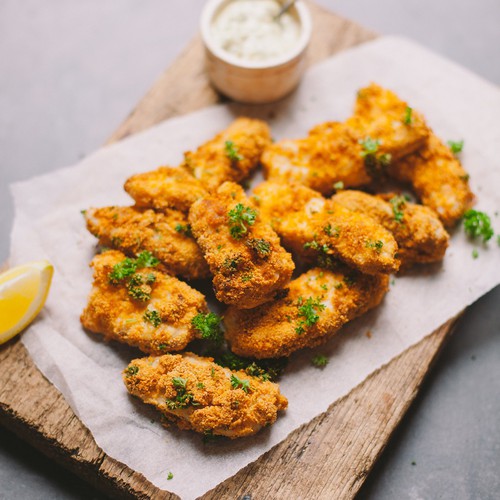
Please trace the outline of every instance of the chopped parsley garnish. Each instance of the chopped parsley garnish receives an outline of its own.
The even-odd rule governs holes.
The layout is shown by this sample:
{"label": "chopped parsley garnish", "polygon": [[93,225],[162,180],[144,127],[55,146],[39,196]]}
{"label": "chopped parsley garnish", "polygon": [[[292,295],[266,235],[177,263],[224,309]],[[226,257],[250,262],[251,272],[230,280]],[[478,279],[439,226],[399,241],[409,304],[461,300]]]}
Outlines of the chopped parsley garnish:
{"label": "chopped parsley garnish", "polygon": [[147,283],[145,284],[142,276],[138,274],[133,274],[129,279],[127,285],[128,294],[133,298],[144,302],[149,300],[151,297],[151,287]]}
{"label": "chopped parsley garnish", "polygon": [[228,212],[230,233],[233,238],[238,239],[242,238],[243,235],[247,233],[248,230],[247,225],[252,226],[255,222],[257,215],[258,215],[257,211],[247,206],[246,208],[242,203],[238,203],[234,208]]}
{"label": "chopped parsley garnish", "polygon": [[204,389],[205,387],[206,386],[202,383],[201,382],[197,383],[196,387],[199,389]]}
{"label": "chopped parsley garnish", "polygon": [[239,379],[236,375],[232,374],[231,377],[231,384],[232,388],[236,389],[241,388],[244,392],[248,393],[251,388],[250,389],[250,384],[248,380],[243,379]]}
{"label": "chopped parsley garnish", "polygon": [[371,248],[378,254],[380,254],[382,250],[383,246],[383,242],[381,240],[377,240],[375,241],[369,240],[368,242],[367,240],[366,246],[367,248]]}
{"label": "chopped parsley garnish", "polygon": [[200,313],[192,318],[191,322],[194,328],[199,332],[202,339],[209,340],[217,344],[221,344],[223,338],[223,334],[220,325],[222,318],[212,312],[206,313],[208,314]]}
{"label": "chopped parsley garnish", "polygon": [[484,244],[493,237],[494,233],[491,223],[491,218],[485,213],[471,209],[465,212],[463,220],[464,228],[467,235],[472,239],[482,237]]}
{"label": "chopped parsley garnish", "polygon": [[229,140],[225,142],[225,153],[228,158],[233,162],[237,162],[238,161],[243,160],[243,156],[238,153],[238,148],[239,147],[235,146],[234,142]]}
{"label": "chopped parsley garnish", "polygon": [[181,233],[188,237],[192,237],[193,236],[190,224],[185,224],[185,225],[178,223],[177,223],[175,227],[175,230],[179,233]]}
{"label": "chopped parsley garnish", "polygon": [[321,303],[321,298],[314,299],[311,297],[304,301],[303,297],[299,297],[297,302],[298,310],[298,317],[301,318],[296,326],[295,331],[299,335],[305,332],[306,328],[312,326],[316,324],[320,318],[318,313],[325,309],[325,305]]}
{"label": "chopped parsley garnish", "polygon": [[404,217],[404,213],[403,211],[406,205],[407,199],[403,196],[399,196],[397,195],[390,199],[389,202],[392,206],[393,213],[395,221],[399,223],[403,223]]}
{"label": "chopped parsley garnish", "polygon": [[223,269],[230,273],[234,273],[238,268],[241,261],[241,256],[239,255],[235,255],[237,256],[230,257],[226,257],[222,265]]}
{"label": "chopped parsley garnish", "polygon": [[306,242],[303,246],[304,249],[310,249],[308,248],[322,252],[326,254],[329,250],[329,248],[328,244],[326,244],[320,245],[316,240],[312,240],[314,241]]}
{"label": "chopped parsley garnish", "polygon": [[127,367],[125,371],[127,377],[136,375],[138,373],[139,369],[139,367],[135,365],[131,365]]}
{"label": "chopped parsley garnish", "polygon": [[143,251],[137,255],[136,261],[137,263],[137,267],[138,269],[146,267],[155,267],[159,264],[159,260],[155,257],[154,257],[152,253],[148,251]]}
{"label": "chopped parsley garnish", "polygon": [[248,282],[252,280],[253,276],[253,274],[251,273],[247,273],[241,276],[241,280],[244,282]]}
{"label": "chopped parsley garnish", "polygon": [[286,358],[282,358],[258,360],[243,358],[231,352],[226,352],[214,358],[216,363],[221,366],[226,367],[233,371],[238,371],[243,370],[250,376],[256,377],[264,381],[275,380],[280,376],[286,366],[288,359]]}
{"label": "chopped parsley garnish", "polygon": [[113,284],[117,284],[121,281],[131,276],[139,269],[146,267],[154,267],[159,264],[159,260],[148,251],[144,251],[139,253],[136,258],[126,258],[122,261],[114,265],[113,269],[109,275],[109,281]]}
{"label": "chopped parsley garnish", "polygon": [[344,182],[340,181],[337,182],[333,184],[333,188],[337,191],[343,190],[344,188]]}
{"label": "chopped parsley garnish", "polygon": [[405,114],[403,119],[403,123],[407,125],[410,125],[412,122],[412,111],[413,111],[411,107],[406,107]]}
{"label": "chopped parsley garnish", "polygon": [[246,241],[246,245],[259,257],[263,259],[267,258],[271,252],[271,245],[266,239],[251,238]]}
{"label": "chopped parsley garnish", "polygon": [[380,141],[377,139],[372,139],[372,138],[368,136],[364,139],[361,139],[358,141],[361,145],[363,149],[361,153],[360,152],[361,157],[365,158],[366,156],[373,155],[377,152],[380,144]]}
{"label": "chopped parsley garnish", "polygon": [[172,472],[169,472],[167,476],[167,480],[169,480],[173,479],[174,476]]}
{"label": "chopped parsley garnish", "polygon": [[313,357],[311,361],[312,365],[316,367],[317,368],[323,368],[327,365],[329,361],[327,357],[323,355],[317,355]]}
{"label": "chopped parsley garnish", "polygon": [[187,391],[187,384],[188,380],[180,377],[172,377],[172,384],[175,389],[177,393],[176,397],[173,399],[166,399],[166,405],[170,410],[183,409],[191,405],[196,406],[200,404],[194,400],[194,395]]}
{"label": "chopped parsley garnish", "polygon": [[109,275],[109,280],[111,284],[116,284],[128,277],[133,275],[137,269],[137,264],[136,259],[129,258],[127,257],[122,261],[114,265],[113,269]]}
{"label": "chopped parsley garnish", "polygon": [[331,223],[328,223],[327,225],[323,227],[323,232],[329,236],[339,237],[340,233],[340,229],[337,227],[332,227]]}
{"label": "chopped parsley garnish", "polygon": [[479,257],[479,253],[477,249],[475,247],[472,252],[472,255],[473,259],[477,259]]}
{"label": "chopped parsley garnish", "polygon": [[158,311],[154,310],[148,310],[150,309],[146,310],[143,316],[144,320],[150,322],[154,327],[158,327],[161,323],[162,321]]}
{"label": "chopped parsley garnish", "polygon": [[175,389],[179,392],[179,390],[183,390],[184,391],[186,390],[187,380],[180,377],[175,377],[173,378],[172,379],[172,383]]}
{"label": "chopped parsley garnish", "polygon": [[449,140],[451,141],[447,141],[447,143],[452,153],[456,155],[462,152],[464,144],[464,140],[459,141],[455,141]]}
{"label": "chopped parsley garnish", "polygon": [[373,139],[368,136],[364,139],[360,139],[358,142],[363,148],[359,155],[364,159],[365,166],[368,173],[372,177],[377,175],[390,164],[392,158],[390,154],[387,153],[377,154],[381,141],[377,139]]}

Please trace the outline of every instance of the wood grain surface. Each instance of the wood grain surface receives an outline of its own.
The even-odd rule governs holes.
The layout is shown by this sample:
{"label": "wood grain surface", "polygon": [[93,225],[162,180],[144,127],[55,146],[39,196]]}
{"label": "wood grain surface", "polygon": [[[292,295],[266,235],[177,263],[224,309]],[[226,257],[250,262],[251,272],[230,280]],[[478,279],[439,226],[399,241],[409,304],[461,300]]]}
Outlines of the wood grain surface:
{"label": "wood grain surface", "polygon": [[[295,431],[284,441],[201,498],[208,499],[236,499],[250,493],[252,499],[288,499],[292,498],[337,499],[354,497],[417,393],[422,381],[455,323],[456,317],[373,374],[345,397],[331,405],[328,411]],[[175,495],[156,488],[140,474],[106,455],[96,444],[90,432],[80,421],[59,392],[37,369],[23,345],[16,339],[0,347],[0,423],[33,445],[51,458],[61,463],[109,495],[121,498],[179,498]],[[110,143],[145,129],[165,119],[183,114],[223,100],[211,87],[203,70],[204,56],[201,40],[197,37],[162,75],[125,121],[109,139]],[[373,39],[376,34],[309,3],[315,27],[308,62],[312,64],[348,47]]]}

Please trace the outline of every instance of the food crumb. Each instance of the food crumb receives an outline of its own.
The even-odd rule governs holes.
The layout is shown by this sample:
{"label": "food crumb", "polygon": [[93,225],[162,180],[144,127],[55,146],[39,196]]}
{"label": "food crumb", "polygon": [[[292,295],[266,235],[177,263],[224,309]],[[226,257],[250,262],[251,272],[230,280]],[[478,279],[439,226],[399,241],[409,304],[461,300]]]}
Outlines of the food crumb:
{"label": "food crumb", "polygon": [[367,331],[365,335],[366,335],[366,337],[370,339],[371,337],[372,339],[372,335],[371,331]]}
{"label": "food crumb", "polygon": [[174,476],[172,472],[169,472],[167,478],[167,480],[169,480],[173,479]]}

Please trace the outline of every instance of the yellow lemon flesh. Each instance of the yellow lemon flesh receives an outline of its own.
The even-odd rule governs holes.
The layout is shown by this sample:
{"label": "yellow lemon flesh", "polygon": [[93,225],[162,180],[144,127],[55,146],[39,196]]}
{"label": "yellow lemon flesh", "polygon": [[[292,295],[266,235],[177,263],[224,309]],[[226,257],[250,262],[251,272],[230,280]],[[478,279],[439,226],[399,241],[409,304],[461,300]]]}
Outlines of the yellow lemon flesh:
{"label": "yellow lemon flesh", "polygon": [[53,266],[46,260],[29,263],[19,266],[0,274],[0,344],[5,343],[21,331],[33,321],[44,305],[50,286],[53,273]]}

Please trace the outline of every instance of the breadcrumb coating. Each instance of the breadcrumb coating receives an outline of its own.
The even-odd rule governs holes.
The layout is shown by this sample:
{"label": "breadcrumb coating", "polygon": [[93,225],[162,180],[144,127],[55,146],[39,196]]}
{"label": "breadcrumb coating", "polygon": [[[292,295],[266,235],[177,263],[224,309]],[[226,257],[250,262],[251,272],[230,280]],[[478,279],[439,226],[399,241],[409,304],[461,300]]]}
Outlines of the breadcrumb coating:
{"label": "breadcrumb coating", "polygon": [[354,272],[343,273],[330,271],[314,267],[291,282],[286,296],[248,311],[242,311],[230,306],[224,315],[225,336],[233,352],[242,356],[260,358],[272,358],[286,356],[299,349],[319,345],[327,341],[346,323],[378,305],[382,300],[388,288],[389,279],[387,275],[370,276]]}
{"label": "breadcrumb coating", "polygon": [[217,435],[226,436],[232,439],[251,435],[276,421],[278,412],[287,409],[287,400],[280,392],[277,384],[249,376],[243,371],[233,372],[214,363],[212,358],[204,358],[188,352],[181,355],[167,355],[133,360],[123,372],[123,380],[129,392],[156,408],[170,421],[176,424],[180,429],[191,430],[208,435]]}
{"label": "breadcrumb coating", "polygon": [[267,124],[260,120],[241,117],[237,119],[225,130],[216,135],[213,139],[202,145],[195,152],[186,152],[183,166],[210,191],[214,191],[225,181],[241,182],[248,178],[258,165],[263,151],[271,142],[270,130]]}
{"label": "breadcrumb coating", "polygon": [[135,201],[138,207],[152,208],[159,211],[167,211],[171,208],[187,213],[190,207],[196,200],[205,196],[206,191],[201,182],[183,168],[162,166],[155,170],[131,176],[125,183],[124,188]]}
{"label": "breadcrumb coating", "polygon": [[[238,184],[226,182],[213,194],[194,203],[189,213],[189,220],[195,237],[214,276],[213,285],[217,299],[227,304],[233,304],[242,309],[248,309],[273,299],[277,291],[286,286],[290,279],[294,266],[291,255],[282,248],[279,238],[268,223],[263,221],[252,201],[247,198],[242,188]],[[232,235],[231,215],[239,210],[254,216],[254,223],[244,222],[244,233]],[[235,223],[237,229],[241,227],[241,221]]]}
{"label": "breadcrumb coating", "polygon": [[462,218],[464,214],[473,204],[474,196],[469,185],[469,176],[460,163],[447,146],[432,133],[425,147],[414,154],[407,156],[389,167],[389,175],[400,181],[409,182],[424,205],[428,206],[436,212],[446,227],[453,227]]}
{"label": "breadcrumb coating", "polygon": [[320,194],[306,187],[297,184],[289,185],[275,183],[268,181],[258,186],[254,191],[254,199],[258,199],[258,206],[264,218],[270,222],[282,240],[283,246],[291,251],[304,262],[309,263],[317,261],[319,257],[330,256],[338,259],[352,267],[365,273],[372,274],[397,272],[400,263],[396,256],[399,247],[392,234],[376,221],[364,214],[354,212],[323,198]]}
{"label": "breadcrumb coating", "polygon": [[406,269],[416,263],[430,263],[442,260],[445,254],[449,241],[449,236],[435,212],[427,207],[407,201],[404,197],[393,194],[389,194],[381,196],[374,196],[363,192],[352,190],[344,190],[331,197],[333,202],[355,212],[367,215],[375,220],[393,234],[399,248],[398,257],[401,262],[401,267]]}
{"label": "breadcrumb coating", "polygon": [[151,296],[147,301],[134,298],[130,295],[130,288],[125,281],[117,284],[110,283],[110,274],[115,266],[127,257],[117,250],[109,250],[94,257],[90,265],[94,270],[94,281],[87,304],[80,318],[83,326],[93,332],[103,334],[107,339],[111,339],[137,347],[146,353],[157,354],[184,349],[188,343],[194,339],[196,332],[190,321],[195,315],[208,312],[205,297],[199,292],[176,278],[167,275],[155,268],[149,267],[138,270],[135,276],[139,276],[138,289],[144,294]]}
{"label": "breadcrumb coating", "polygon": [[84,212],[88,230],[98,238],[100,244],[104,246],[117,249],[129,255],[136,255],[143,250],[147,250],[160,260],[169,274],[180,276],[186,279],[200,279],[210,277],[210,271],[201,251],[189,230],[187,216],[181,212],[169,209],[165,209],[164,213],[157,213],[152,210],[133,207],[124,207],[113,206],[100,208],[90,208]]}

